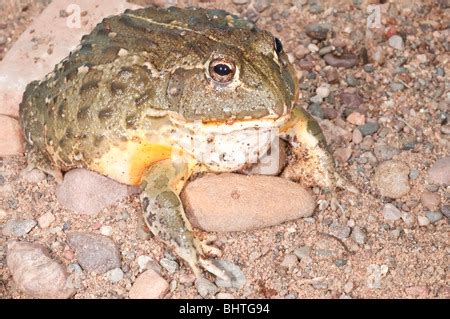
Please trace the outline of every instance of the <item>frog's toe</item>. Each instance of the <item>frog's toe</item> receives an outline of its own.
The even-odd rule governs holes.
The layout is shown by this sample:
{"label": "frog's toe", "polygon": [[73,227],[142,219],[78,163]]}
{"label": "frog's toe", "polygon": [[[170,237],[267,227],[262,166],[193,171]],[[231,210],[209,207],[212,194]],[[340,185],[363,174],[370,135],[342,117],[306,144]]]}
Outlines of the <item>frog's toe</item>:
{"label": "frog's toe", "polygon": [[201,241],[200,243],[203,254],[204,255],[212,257],[221,257],[222,255],[222,251],[218,248],[209,244],[205,241]]}
{"label": "frog's toe", "polygon": [[227,271],[217,264],[214,259],[209,259],[199,258],[199,262],[202,268],[219,278],[226,281],[230,281],[231,277],[228,275]]}

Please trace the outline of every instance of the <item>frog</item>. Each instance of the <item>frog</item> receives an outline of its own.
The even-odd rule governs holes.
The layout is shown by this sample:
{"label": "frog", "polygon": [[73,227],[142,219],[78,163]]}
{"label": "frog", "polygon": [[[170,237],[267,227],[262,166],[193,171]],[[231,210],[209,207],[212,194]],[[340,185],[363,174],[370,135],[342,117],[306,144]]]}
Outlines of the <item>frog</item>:
{"label": "frog", "polygon": [[37,168],[51,175],[60,183],[64,173],[75,168],[85,168],[127,185],[138,186],[143,218],[149,230],[191,268],[197,278],[207,272],[223,279],[230,279],[227,273],[216,261],[222,252],[194,229],[186,216],[180,194],[190,177],[205,173],[237,172],[254,163],[268,152],[274,139],[286,140],[293,154],[297,154],[296,162],[285,169],[283,176],[290,179],[299,179],[307,184],[333,189],[337,187],[340,178],[322,132],[316,120],[301,107],[299,101],[299,81],[280,40],[267,31],[258,28],[255,24],[223,10],[195,8],[163,8],[145,7],[105,18],[88,34],[82,37],[80,44],[46,76],[27,85],[19,109],[19,114],[29,168]]}

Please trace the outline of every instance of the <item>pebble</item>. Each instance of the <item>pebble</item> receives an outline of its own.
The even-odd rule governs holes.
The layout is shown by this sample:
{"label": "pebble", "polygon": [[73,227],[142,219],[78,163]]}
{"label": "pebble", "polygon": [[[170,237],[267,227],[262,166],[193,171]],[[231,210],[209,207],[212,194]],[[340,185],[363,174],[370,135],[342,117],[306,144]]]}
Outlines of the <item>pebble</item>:
{"label": "pebble", "polygon": [[321,40],[325,40],[330,30],[330,26],[325,24],[319,23],[314,23],[306,26],[305,31],[308,36],[313,39]]}
{"label": "pebble", "polygon": [[149,263],[153,261],[153,258],[149,257],[151,256],[142,255],[137,258],[137,262],[139,267],[139,272],[143,272],[145,270],[149,269]]}
{"label": "pebble", "polygon": [[294,253],[297,257],[298,259],[302,260],[306,258],[310,257],[311,247],[307,246],[303,246],[303,247],[296,248],[294,251]]}
{"label": "pebble", "polygon": [[410,179],[414,180],[417,179],[420,173],[417,169],[411,169],[410,173],[409,175]]}
{"label": "pebble", "polygon": [[412,214],[405,212],[403,212],[401,217],[404,223],[409,227],[413,226],[415,219],[414,221],[414,216]]}
{"label": "pebble", "polygon": [[334,153],[334,157],[339,161],[342,163],[343,163],[347,162],[350,158],[352,154],[352,150],[351,147],[344,147],[340,148],[337,148]]}
{"label": "pebble", "polygon": [[341,103],[349,108],[356,108],[360,106],[363,102],[363,98],[357,93],[346,92],[342,92],[339,97],[340,97]]}
{"label": "pebble", "polygon": [[231,280],[224,280],[217,277],[215,282],[217,286],[224,288],[232,288],[239,289],[243,287],[246,283],[246,279],[244,274],[240,268],[236,265],[228,261],[222,260],[215,260],[220,268],[224,269]]}
{"label": "pebble", "polygon": [[379,124],[376,122],[367,122],[366,124],[359,126],[358,127],[364,137],[365,136],[371,135],[377,132],[379,128]]}
{"label": "pebble", "polygon": [[56,191],[57,198],[60,204],[66,208],[75,212],[85,214],[96,214],[108,206],[117,202],[128,196],[133,191],[130,187],[94,172],[83,169],[74,169],[65,174],[63,182],[57,186]]}
{"label": "pebble", "polygon": [[402,216],[402,212],[396,207],[392,204],[388,203],[384,205],[382,214],[383,212],[384,219],[388,220],[389,221],[395,221],[399,220]]}
{"label": "pebble", "polygon": [[271,1],[272,0],[256,0],[253,5],[256,11],[258,11],[260,13],[264,11],[265,10],[270,7]]}
{"label": "pebble", "polygon": [[443,215],[441,212],[440,212],[431,211],[426,213],[426,218],[432,223],[434,223],[442,219]]}
{"label": "pebble", "polygon": [[405,87],[403,83],[399,82],[392,82],[391,81],[390,88],[392,92],[396,92],[403,91]]}
{"label": "pebble", "polygon": [[365,115],[358,112],[352,112],[347,116],[346,121],[354,125],[364,125],[365,123]]}
{"label": "pebble", "polygon": [[[331,84],[335,84],[339,82],[339,74],[336,68],[335,67],[327,66],[324,69],[327,82]],[[320,50],[319,53],[320,55]]]}
{"label": "pebble", "polygon": [[423,216],[419,216],[421,215],[417,216],[417,218],[419,226],[426,226],[430,224],[430,221],[427,217]]}
{"label": "pebble", "polygon": [[4,156],[17,155],[22,154],[24,150],[23,149],[22,135],[20,126],[17,120],[11,117],[3,115],[0,115],[0,125],[1,129],[0,140],[0,157]]}
{"label": "pebble", "polygon": [[441,202],[440,195],[438,194],[427,191],[424,191],[421,195],[420,199],[423,206],[428,209],[431,210],[437,210]]}
{"label": "pebble", "polygon": [[450,185],[450,156],[449,156],[438,159],[433,165],[432,165],[428,171],[428,180],[432,183],[442,185]]}
{"label": "pebble", "polygon": [[147,270],[138,277],[131,288],[129,292],[129,299],[159,299],[163,298],[165,294],[169,291],[169,283],[154,270]]}
{"label": "pebble", "polygon": [[329,85],[320,85],[316,90],[316,94],[322,98],[323,99],[329,96],[330,92],[330,90]]}
{"label": "pebble", "polygon": [[313,103],[309,105],[308,110],[308,111],[311,115],[319,118],[322,119],[324,118],[324,113],[320,103]]}
{"label": "pebble", "polygon": [[6,222],[3,227],[2,232],[3,235],[6,236],[20,237],[24,236],[30,232],[37,224],[36,220],[30,219],[11,219]]}
{"label": "pebble", "polygon": [[345,54],[341,56],[337,56],[332,53],[323,56],[323,58],[327,64],[336,67],[351,68],[357,64],[358,63],[358,59],[356,55],[350,54]]}
{"label": "pebble", "polygon": [[346,83],[351,87],[355,87],[359,85],[360,85],[360,81],[354,76],[350,74],[346,76]]}
{"label": "pebble", "polygon": [[393,47],[395,49],[400,50],[404,50],[404,42],[402,37],[398,35],[394,35],[390,37],[388,41],[389,46]]}
{"label": "pebble", "polygon": [[450,218],[450,205],[443,205],[441,209],[442,214],[444,215],[448,218]]}
{"label": "pebble", "polygon": [[101,226],[100,229],[100,233],[105,236],[111,236],[113,232],[113,228],[110,226]]}
{"label": "pebble", "polygon": [[27,172],[23,174],[23,179],[30,183],[38,183],[46,179],[46,176],[44,172],[38,169],[32,169],[32,170]]}
{"label": "pebble", "polygon": [[166,269],[169,274],[174,274],[177,270],[179,266],[177,262],[173,260],[166,258],[161,258],[160,263],[161,266],[165,269]]}
{"label": "pebble", "polygon": [[351,237],[356,243],[361,245],[365,244],[367,236],[366,233],[365,229],[362,228],[358,226],[355,226],[352,231],[351,236]]}
{"label": "pebble", "polygon": [[76,254],[77,259],[82,268],[90,272],[94,272],[101,274],[115,268],[120,268],[121,264],[120,252],[113,241],[109,238],[102,235],[83,233],[71,233],[67,235],[67,241],[70,247],[74,249]]}
{"label": "pebble", "polygon": [[378,160],[383,161],[389,160],[400,153],[399,149],[389,145],[383,144],[379,144],[374,146],[374,153]]}
{"label": "pebble", "polygon": [[354,129],[352,133],[352,139],[353,143],[358,144],[362,142],[363,140],[363,136],[360,130],[358,129]]}
{"label": "pebble", "polygon": [[343,289],[346,294],[348,294],[353,290],[354,286],[353,282],[348,282],[344,285]]}
{"label": "pebble", "polygon": [[55,221],[55,217],[51,212],[47,212],[39,217],[37,220],[38,224],[40,228],[46,228],[50,227],[53,222]]}
{"label": "pebble", "polygon": [[341,239],[344,239],[349,237],[351,232],[351,228],[350,227],[346,225],[342,225],[334,223],[333,223],[330,228],[330,230],[331,234]]}
{"label": "pebble", "polygon": [[391,160],[381,163],[376,169],[374,179],[376,185],[382,196],[393,198],[399,198],[406,194],[410,191],[410,187],[408,177],[409,173],[409,169],[408,165],[400,161]]}
{"label": "pebble", "polygon": [[124,274],[121,268],[114,268],[106,273],[107,278],[113,283],[116,283],[122,280],[124,276]]}
{"label": "pebble", "polygon": [[67,281],[68,277],[65,267],[52,259],[47,249],[41,245],[25,242],[11,241],[7,243],[6,262],[9,270],[17,287],[28,295],[36,298],[63,299],[68,298],[74,294],[74,290],[69,286]]}
{"label": "pebble", "polygon": [[374,70],[375,69],[373,64],[367,64],[363,66],[364,71],[368,73],[372,73]]}
{"label": "pebble", "polygon": [[298,262],[298,259],[296,255],[294,254],[289,254],[285,256],[280,264],[281,267],[289,270],[296,266]]}
{"label": "pebble", "polygon": [[318,52],[320,56],[323,56],[330,53],[334,52],[335,48],[334,46],[325,46],[327,47],[322,47]]}
{"label": "pebble", "polygon": [[319,47],[315,44],[311,43],[308,46],[308,50],[313,53],[317,52],[319,51]]}
{"label": "pebble", "polygon": [[[315,202],[310,193],[298,184],[283,178],[271,176],[255,175],[247,176],[243,175],[226,173],[227,174],[207,174],[189,183],[185,188],[181,195],[182,200],[185,205],[187,216],[195,227],[208,231],[242,231],[266,227],[302,217],[307,217],[313,214],[315,206]],[[292,200],[286,201],[287,196]],[[242,214],[243,210],[247,213]]]}
{"label": "pebble", "polygon": [[219,288],[211,282],[203,277],[200,277],[196,279],[195,284],[197,291],[201,297],[205,298],[209,296],[215,295],[219,290]]}

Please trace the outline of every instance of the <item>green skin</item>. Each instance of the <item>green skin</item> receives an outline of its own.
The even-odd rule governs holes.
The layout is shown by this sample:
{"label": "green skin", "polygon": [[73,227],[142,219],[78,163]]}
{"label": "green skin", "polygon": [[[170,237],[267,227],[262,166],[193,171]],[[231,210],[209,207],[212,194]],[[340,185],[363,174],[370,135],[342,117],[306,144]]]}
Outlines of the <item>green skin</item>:
{"label": "green skin", "polygon": [[[55,67],[54,71],[41,81],[34,81],[27,86],[20,108],[20,119],[23,130],[30,167],[37,167],[61,180],[63,172],[78,167],[88,168],[128,184],[137,184],[125,177],[116,177],[114,169],[108,167],[99,169],[98,161],[111,150],[131,141],[131,135],[139,133],[142,140],[171,147],[175,144],[164,132],[173,127],[175,118],[191,123],[196,120],[220,124],[250,121],[273,121],[285,117],[285,121],[280,130],[280,137],[287,140],[298,160],[288,165],[281,176],[310,185],[317,185],[334,189],[339,178],[334,169],[334,162],[327,151],[323,135],[316,121],[300,107],[294,107],[298,95],[297,80],[285,53],[276,51],[273,35],[221,10],[187,9],[170,8],[166,9],[145,8],[106,18],[88,35],[83,37],[79,48]],[[179,195],[184,185],[191,175],[200,171],[208,171],[208,167],[191,157],[180,163],[166,157],[147,166],[140,180],[141,192],[140,196],[146,222],[150,230],[187,262],[197,276],[202,275],[199,266],[222,278],[227,278],[227,274],[210,257],[220,255],[219,251],[197,237],[185,215]],[[217,75],[212,74],[209,65],[215,58],[235,64],[236,71],[232,79],[224,83],[216,80]]]}

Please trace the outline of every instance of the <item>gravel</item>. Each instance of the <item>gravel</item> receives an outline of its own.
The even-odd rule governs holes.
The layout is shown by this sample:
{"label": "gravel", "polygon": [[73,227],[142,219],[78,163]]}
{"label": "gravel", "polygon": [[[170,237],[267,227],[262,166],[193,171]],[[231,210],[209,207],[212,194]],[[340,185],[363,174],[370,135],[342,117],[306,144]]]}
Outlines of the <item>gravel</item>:
{"label": "gravel", "polygon": [[377,132],[379,128],[379,124],[376,122],[367,122],[366,124],[359,126],[358,127],[364,137],[365,136],[371,135]]}
{"label": "gravel", "polygon": [[443,215],[441,212],[437,212],[431,211],[426,213],[426,216],[431,223],[434,223],[442,219]]}
{"label": "gravel", "polygon": [[29,233],[37,224],[36,220],[30,219],[12,219],[8,221],[3,225],[2,234],[5,236],[18,237],[22,237]]}
{"label": "gravel", "polygon": [[352,231],[351,236],[351,237],[357,244],[364,245],[367,239],[366,230],[358,226],[355,226]]}
{"label": "gravel", "polygon": [[166,269],[169,274],[174,274],[177,270],[179,266],[177,262],[173,260],[166,258],[161,258],[160,263],[161,266],[165,269]]}
{"label": "gravel", "polygon": [[396,221],[400,219],[402,215],[402,212],[396,207],[392,204],[388,203],[389,204],[385,204],[383,208],[383,215],[385,220],[392,221]]}
{"label": "gravel", "polygon": [[195,282],[195,286],[200,296],[204,298],[214,295],[219,291],[218,287],[208,280],[202,277],[199,277]]}

